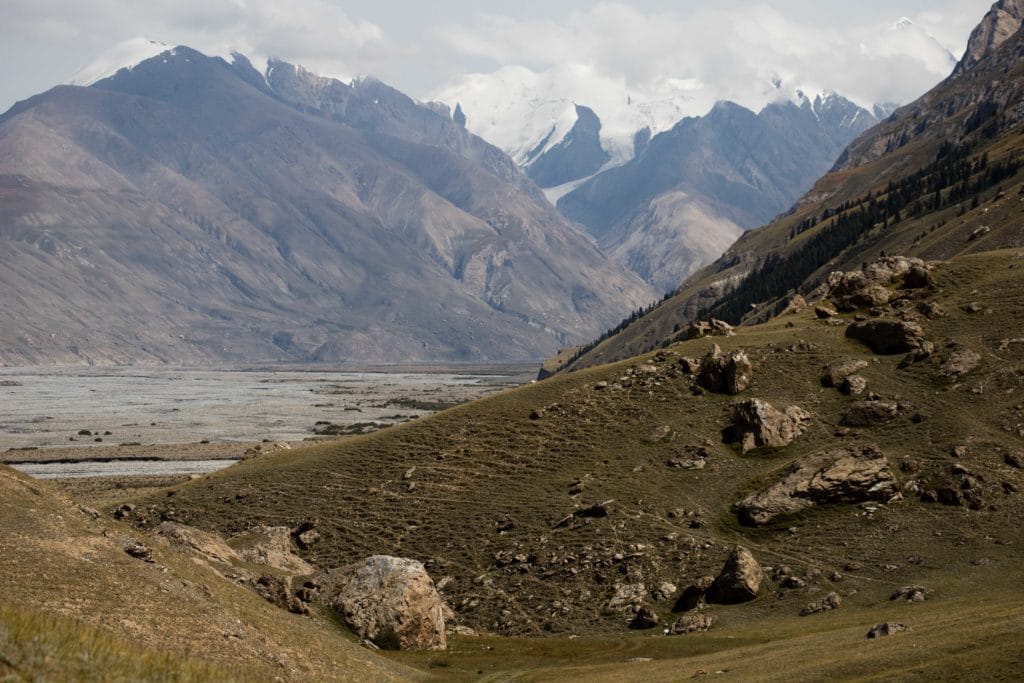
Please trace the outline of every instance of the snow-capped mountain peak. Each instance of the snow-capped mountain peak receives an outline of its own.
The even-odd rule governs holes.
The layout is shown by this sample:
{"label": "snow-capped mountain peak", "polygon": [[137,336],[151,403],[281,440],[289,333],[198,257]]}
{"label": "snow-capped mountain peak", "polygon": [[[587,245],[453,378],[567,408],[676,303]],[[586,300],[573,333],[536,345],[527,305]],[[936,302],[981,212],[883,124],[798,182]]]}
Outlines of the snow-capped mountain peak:
{"label": "snow-capped mountain peak", "polygon": [[68,81],[68,85],[88,86],[114,75],[122,69],[130,70],[140,63],[146,60],[172,50],[172,46],[161,42],[139,37],[124,41],[115,45],[95,60],[72,76]]}

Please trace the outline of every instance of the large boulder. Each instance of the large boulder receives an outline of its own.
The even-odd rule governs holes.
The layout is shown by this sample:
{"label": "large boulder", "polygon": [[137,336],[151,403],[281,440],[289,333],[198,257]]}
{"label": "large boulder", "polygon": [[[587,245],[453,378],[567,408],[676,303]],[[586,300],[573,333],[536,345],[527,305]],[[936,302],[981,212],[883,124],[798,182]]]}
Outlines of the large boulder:
{"label": "large boulder", "polygon": [[722,604],[734,604],[748,601],[755,598],[764,579],[764,573],[761,567],[750,551],[741,546],[736,546],[726,561],[721,571],[712,584],[707,593],[707,601]]}
{"label": "large boulder", "polygon": [[811,418],[807,412],[796,406],[789,406],[783,411],[778,410],[765,401],[758,399],[747,399],[735,404],[733,411],[733,424],[731,428],[731,440],[740,442],[742,453],[761,447],[780,448],[787,446],[805,430],[805,423]]}
{"label": "large boulder", "polygon": [[432,580],[421,563],[410,559],[376,555],[350,566],[330,573],[325,591],[329,605],[339,613],[354,632],[381,648],[417,651],[446,649],[445,606]]}
{"label": "large boulder", "polygon": [[856,271],[848,273],[833,273],[829,281],[830,288],[827,297],[836,307],[840,311],[852,311],[860,308],[881,306],[889,302],[893,295],[893,290],[872,279],[862,272]]}
{"label": "large boulder", "polygon": [[717,336],[730,337],[735,335],[734,328],[726,322],[712,318],[707,321],[699,321],[691,322],[684,331],[682,335],[682,340],[690,340],[699,339],[708,336]]}
{"label": "large boulder", "polygon": [[827,365],[823,370],[821,378],[821,384],[825,387],[838,387],[843,380],[859,371],[869,366],[868,362],[862,360],[852,359],[841,361]]}
{"label": "large boulder", "polygon": [[740,393],[749,386],[753,375],[753,366],[745,352],[739,350],[725,354],[718,345],[714,345],[709,353],[702,359],[697,378],[700,385],[711,392],[733,395]]}
{"label": "large boulder", "polygon": [[885,355],[904,353],[920,348],[924,341],[924,331],[917,323],[887,319],[874,319],[853,324],[848,327],[845,333],[845,337],[862,342],[878,354]]}
{"label": "large boulder", "polygon": [[741,523],[749,525],[765,525],[780,516],[793,514],[821,504],[838,503],[857,503],[870,500],[888,501],[899,493],[899,486],[888,461],[878,449],[872,446],[863,446],[855,449],[839,448],[818,452],[805,457],[784,469],[775,484],[736,503],[734,509]]}
{"label": "large boulder", "polygon": [[852,404],[840,418],[840,424],[851,427],[869,427],[885,423],[897,417],[899,413],[899,408],[897,404],[879,401],[863,401]]}

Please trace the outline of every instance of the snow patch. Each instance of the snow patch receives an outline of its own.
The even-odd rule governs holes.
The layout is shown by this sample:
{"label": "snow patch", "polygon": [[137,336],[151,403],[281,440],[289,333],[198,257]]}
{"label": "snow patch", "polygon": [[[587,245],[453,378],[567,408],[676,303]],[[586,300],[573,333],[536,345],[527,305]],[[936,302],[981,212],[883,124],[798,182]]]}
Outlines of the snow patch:
{"label": "snow patch", "polygon": [[72,76],[68,81],[68,85],[89,86],[99,81],[114,75],[124,68],[130,70],[142,62],[167,52],[174,53],[171,47],[164,43],[143,38],[134,38],[119,43]]}

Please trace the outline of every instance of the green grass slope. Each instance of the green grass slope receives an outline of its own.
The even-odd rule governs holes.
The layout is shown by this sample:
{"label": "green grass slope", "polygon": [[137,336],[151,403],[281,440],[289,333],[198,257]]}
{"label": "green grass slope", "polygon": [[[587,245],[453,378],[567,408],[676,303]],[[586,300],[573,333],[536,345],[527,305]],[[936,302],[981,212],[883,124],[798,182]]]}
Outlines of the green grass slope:
{"label": "green grass slope", "polygon": [[[900,356],[880,357],[842,335],[844,330],[804,312],[739,330],[737,337],[689,341],[645,357],[555,377],[385,431],[249,461],[140,502],[138,524],[151,526],[163,516],[227,533],[259,523],[294,525],[314,519],[323,538],[307,555],[320,568],[332,568],[377,552],[423,560],[463,624],[496,635],[583,635],[579,640],[496,641],[506,659],[491,659],[477,642],[456,645],[439,666],[508,672],[519,663],[533,672],[555,665],[551,675],[674,678],[679,671],[643,661],[624,670],[618,639],[638,657],[690,657],[709,666],[755,672],[721,664],[741,648],[769,679],[791,652],[798,677],[816,662],[846,676],[867,676],[879,666],[910,675],[915,643],[934,653],[955,639],[931,639],[946,617],[964,625],[956,642],[995,648],[992,622],[1019,638],[1021,517],[1024,473],[1007,463],[1024,445],[1024,253],[1013,250],[960,257],[935,269],[935,287],[913,296],[940,304],[948,315],[925,323],[927,338],[937,344],[939,359],[898,370]],[[888,505],[821,507],[762,529],[739,526],[730,504],[769,481],[784,465],[822,448],[875,444],[888,456],[902,484],[929,489],[960,485],[951,468],[957,463],[974,473],[980,510],[922,502],[908,488],[905,500]],[[721,621],[710,634],[663,639],[627,635],[625,614],[606,607],[618,585],[643,583],[649,591],[668,581],[681,588],[704,574],[715,574],[735,543],[745,544],[765,566],[787,566],[808,584],[795,590],[769,583],[757,600],[741,606],[711,608]],[[691,380],[678,370],[678,357],[703,355],[716,340],[725,350],[744,348],[755,364],[754,384],[740,396],[766,399],[778,408],[797,404],[814,415],[810,430],[787,448],[742,454],[719,438],[730,419],[733,397],[694,393]],[[869,390],[906,408],[897,419],[874,428],[841,428],[839,418],[855,399],[819,385],[822,365],[846,358],[866,359]],[[875,622],[906,617],[922,636],[896,637],[874,652],[861,646],[862,634]],[[983,358],[977,368],[958,380],[938,376],[951,340],[969,346]],[[888,602],[894,588],[919,582],[935,592],[923,609]],[[830,591],[841,593],[844,605],[834,613],[798,618],[799,609]],[[832,638],[850,642],[850,658],[821,663]],[[690,471],[668,465],[671,460],[687,460],[704,448],[706,467]],[[561,519],[594,503],[606,503],[608,516]],[[667,625],[673,601],[651,602]],[[1020,664],[1011,652],[987,668]],[[651,439],[662,426],[672,434],[663,440]],[[582,480],[583,493],[571,496],[570,485]],[[970,314],[960,308],[973,301],[982,311]],[[574,659],[587,668],[562,671]]]}

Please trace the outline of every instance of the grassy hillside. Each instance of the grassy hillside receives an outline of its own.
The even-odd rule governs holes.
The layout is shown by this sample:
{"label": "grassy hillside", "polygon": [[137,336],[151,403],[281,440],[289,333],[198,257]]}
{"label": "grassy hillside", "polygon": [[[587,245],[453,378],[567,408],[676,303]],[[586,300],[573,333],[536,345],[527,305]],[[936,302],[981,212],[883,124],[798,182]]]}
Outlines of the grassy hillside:
{"label": "grassy hillside", "polygon": [[[293,525],[315,519],[324,538],[308,555],[321,568],[335,567],[376,552],[422,559],[436,580],[448,578],[444,590],[461,623],[486,632],[511,635],[623,633],[627,617],[605,607],[618,584],[644,583],[648,591],[667,581],[680,587],[718,570],[733,544],[743,542],[768,566],[788,565],[808,582],[803,590],[771,589],[754,603],[721,611],[723,629],[745,628],[775,615],[793,616],[820,591],[841,591],[846,609],[884,616],[889,594],[899,585],[925,583],[949,599],[979,580],[994,590],[993,571],[1013,582],[1019,556],[1022,473],[1003,460],[1024,449],[1024,344],[1017,342],[1024,303],[1024,256],[1014,250],[960,258],[936,268],[934,289],[919,295],[944,307],[947,316],[925,323],[927,337],[939,346],[938,359],[899,370],[900,356],[876,357],[864,346],[844,338],[842,329],[803,312],[742,330],[733,338],[685,342],[654,355],[557,377],[376,434],[249,461],[142,502],[140,524],[151,524],[167,513],[190,524],[231,533],[256,523]],[[825,447],[875,444],[889,457],[902,485],[915,480],[925,490],[959,485],[951,469],[957,462],[977,476],[981,510],[920,502],[908,489],[905,500],[890,506],[827,506],[758,530],[739,526],[729,505],[767,481],[788,462]],[[703,355],[715,340],[726,349],[745,349],[755,364],[754,383],[742,396],[762,398],[781,408],[795,403],[815,416],[808,432],[787,448],[740,455],[719,436],[730,421],[732,397],[694,392],[691,379],[678,370],[678,357]],[[855,399],[819,385],[822,365],[846,358],[866,359],[869,391],[904,406],[898,418],[881,426],[855,429],[839,426],[840,417]],[[981,354],[980,366],[959,380],[937,374],[952,339]],[[565,516],[595,503],[606,503],[607,517],[576,517],[559,527]],[[669,463],[693,459],[702,448],[707,455],[704,469],[681,469]],[[664,620],[670,619],[671,599],[654,605]],[[971,315],[960,308],[974,301],[982,311]],[[581,495],[569,494],[576,481],[583,482]]]}
{"label": "grassy hillside", "polygon": [[[0,678],[7,680],[201,681],[212,680],[385,680],[412,677],[414,672],[365,650],[327,619],[302,617],[286,613],[210,569],[146,538],[123,524],[94,517],[44,482],[34,481],[7,468],[0,468],[0,621]],[[148,563],[127,554],[122,545],[129,539],[140,540],[151,548],[154,562]]]}

